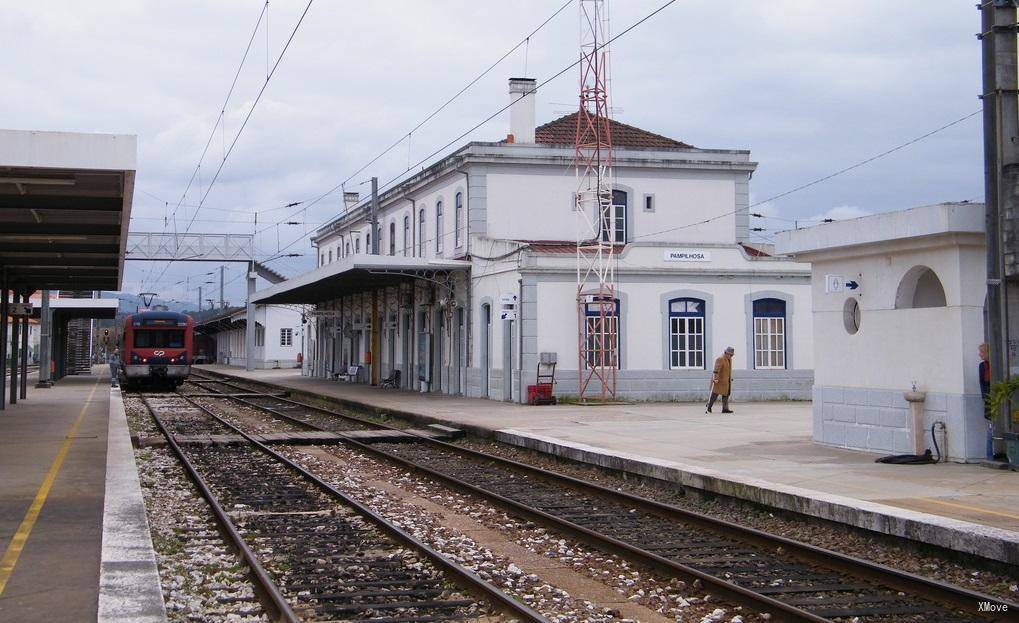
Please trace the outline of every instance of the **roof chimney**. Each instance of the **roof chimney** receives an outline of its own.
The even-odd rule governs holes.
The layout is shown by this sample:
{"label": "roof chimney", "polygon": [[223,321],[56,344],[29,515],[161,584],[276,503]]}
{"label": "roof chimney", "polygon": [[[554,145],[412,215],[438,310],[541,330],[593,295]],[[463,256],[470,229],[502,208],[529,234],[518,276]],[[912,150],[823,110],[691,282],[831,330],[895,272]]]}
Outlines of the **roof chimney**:
{"label": "roof chimney", "polygon": [[353,207],[359,202],[359,192],[344,192],[343,195],[344,207],[345,205],[345,211],[349,211]]}
{"label": "roof chimney", "polygon": [[511,103],[510,112],[510,133],[513,137],[513,142],[520,144],[533,144],[535,140],[535,101],[534,94],[537,80],[528,78],[509,78],[509,90]]}

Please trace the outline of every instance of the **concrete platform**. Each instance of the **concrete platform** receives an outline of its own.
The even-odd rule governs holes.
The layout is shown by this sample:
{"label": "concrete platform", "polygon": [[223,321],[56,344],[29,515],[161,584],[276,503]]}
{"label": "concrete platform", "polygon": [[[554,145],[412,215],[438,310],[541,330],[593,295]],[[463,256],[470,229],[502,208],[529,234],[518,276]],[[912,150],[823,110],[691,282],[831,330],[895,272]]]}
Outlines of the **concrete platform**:
{"label": "concrete platform", "polygon": [[[28,398],[0,413],[0,536],[0,621],[165,621],[152,548],[145,517],[139,489],[133,453],[123,453],[123,443],[129,439],[118,390],[111,391],[107,374],[66,376],[49,389],[29,389]],[[121,580],[130,583],[133,601],[111,609],[110,560],[117,560],[111,547],[117,542],[139,546],[150,565],[121,567]],[[134,516],[112,524],[106,521],[112,509],[126,504],[135,508]],[[111,412],[119,415],[123,426],[111,426]],[[134,477],[133,486],[116,486],[118,482]]]}
{"label": "concrete platform", "polygon": [[301,394],[327,397],[342,404],[413,418],[422,422],[443,423],[511,443],[790,510],[1014,564],[1019,563],[1019,473],[953,463],[914,466],[875,464],[876,455],[827,447],[811,441],[812,420],[810,402],[734,403],[735,415],[703,414],[703,405],[684,403],[650,403],[586,407],[571,405],[533,407],[500,402],[376,388],[301,376],[298,370],[246,370],[212,365],[204,369],[263,382]]}

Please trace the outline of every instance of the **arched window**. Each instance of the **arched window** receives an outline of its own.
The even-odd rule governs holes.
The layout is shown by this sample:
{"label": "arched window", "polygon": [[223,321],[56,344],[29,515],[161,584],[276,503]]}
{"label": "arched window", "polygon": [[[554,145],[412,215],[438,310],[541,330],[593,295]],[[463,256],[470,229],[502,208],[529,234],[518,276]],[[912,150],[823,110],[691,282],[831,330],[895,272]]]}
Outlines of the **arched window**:
{"label": "arched window", "polygon": [[455,196],[455,211],[454,216],[455,238],[455,247],[459,249],[462,245],[462,233],[461,231],[463,219],[463,192],[457,192]]}
{"label": "arched window", "polygon": [[628,232],[627,228],[628,196],[626,192],[621,190],[613,190],[612,195],[612,205],[609,212],[605,217],[600,225],[602,233],[602,240],[616,244],[625,244]]}
{"label": "arched window", "polygon": [[924,266],[915,266],[905,274],[899,284],[896,295],[896,308],[921,308],[942,307],[946,306],[946,296],[942,283],[931,268]]}
{"label": "arched window", "polygon": [[693,298],[677,298],[669,301],[670,360],[670,369],[705,369],[705,300]]}
{"label": "arched window", "polygon": [[345,244],[344,257],[346,257],[350,255],[350,243],[348,242],[346,243]]}
{"label": "arched window", "polygon": [[328,263],[332,263],[333,259],[333,253],[332,249],[329,249],[328,252]]}
{"label": "arched window", "polygon": [[786,365],[786,303],[780,299],[770,298],[754,300],[752,305],[753,317],[754,343],[754,365],[756,369],[784,369]]}
{"label": "arched window", "polygon": [[391,221],[389,225],[389,256],[395,256],[396,246],[396,226],[395,221]]}
{"label": "arched window", "polygon": [[424,207],[419,211],[418,236],[418,257],[425,257],[426,243],[426,217]]}
{"label": "arched window", "polygon": [[403,255],[407,257],[410,253],[410,215],[405,215],[403,219]]}
{"label": "arched window", "polygon": [[355,252],[356,254],[360,254],[361,250],[361,238],[357,237],[354,242],[355,242]]}
{"label": "arched window", "polygon": [[321,266],[325,264],[325,260],[326,256],[325,253],[322,253],[320,259],[320,263],[319,265]]}
{"label": "arched window", "polygon": [[619,341],[619,314],[620,310],[619,299],[615,299],[611,302],[606,298],[601,300],[596,300],[585,303],[585,338],[587,355],[586,359],[588,367],[598,367],[603,365],[607,367],[618,367]]}
{"label": "arched window", "polygon": [[371,255],[372,251],[371,232],[370,231],[365,234],[365,253]]}
{"label": "arched window", "polygon": [[444,231],[443,224],[443,204],[441,200],[436,202],[436,216],[435,220],[436,224],[435,239],[435,248],[436,254],[441,254],[443,250],[443,235]]}

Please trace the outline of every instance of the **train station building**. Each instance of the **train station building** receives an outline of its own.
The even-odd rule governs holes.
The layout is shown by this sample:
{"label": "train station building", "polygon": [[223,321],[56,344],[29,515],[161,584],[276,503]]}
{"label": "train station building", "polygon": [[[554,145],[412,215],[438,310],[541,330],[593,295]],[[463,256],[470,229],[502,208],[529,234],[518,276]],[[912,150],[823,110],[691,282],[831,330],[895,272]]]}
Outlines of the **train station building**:
{"label": "train station building", "polygon": [[[319,265],[315,270],[258,292],[253,299],[260,304],[314,304],[306,363],[309,373],[327,378],[345,374],[353,367],[364,371],[361,381],[375,383],[400,371],[400,386],[421,391],[524,402],[541,358],[556,360],[557,395],[577,394],[579,340],[592,339],[592,323],[578,322],[576,241],[580,216],[575,209],[574,143],[576,114],[536,127],[531,79],[510,80],[510,133],[504,141],[467,143],[419,173],[380,194],[377,231],[372,231],[370,201],[347,194],[344,212],[318,230],[313,238]],[[809,399],[813,375],[809,268],[749,241],[749,183],[756,166],[746,150],[704,149],[613,120],[613,209],[618,291],[614,314],[618,352],[617,397],[640,400],[688,400],[706,397],[713,361],[728,345],[736,348],[734,397],[745,399]]]}

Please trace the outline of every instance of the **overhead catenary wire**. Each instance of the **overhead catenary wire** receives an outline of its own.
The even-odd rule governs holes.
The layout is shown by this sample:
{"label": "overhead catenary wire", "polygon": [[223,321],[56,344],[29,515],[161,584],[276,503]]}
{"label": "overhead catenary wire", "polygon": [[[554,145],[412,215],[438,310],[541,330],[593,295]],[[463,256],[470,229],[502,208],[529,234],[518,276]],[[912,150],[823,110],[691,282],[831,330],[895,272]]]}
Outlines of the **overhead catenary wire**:
{"label": "overhead catenary wire", "polygon": [[[391,186],[409,171],[416,168],[486,124],[511,107],[513,103],[503,106],[471,128],[457,136],[415,163],[379,187],[379,192]],[[551,16],[494,64],[487,69],[425,120],[425,122],[463,92],[497,65],[507,56],[523,44],[570,4],[572,2],[566,2]],[[311,207],[340,188],[402,141],[406,137],[402,136],[399,140],[343,181],[309,202],[306,207]],[[635,22],[622,31],[599,46],[606,47],[618,39],[624,36],[676,2],[678,0],[669,0],[656,9]],[[539,83],[525,95],[531,94],[579,65],[581,61],[578,59]],[[304,236],[281,248],[285,250],[300,241]]]}
{"label": "overhead catenary wire", "polygon": [[[266,78],[240,126],[218,166],[215,173],[198,202],[200,207],[196,209],[184,231],[184,235],[188,233],[205,200],[214,187],[224,167],[265,92],[272,78],[287,52],[314,1],[309,0],[289,35],[275,62],[267,74]],[[172,261],[164,266],[163,271],[172,263]],[[268,2],[263,9],[263,15],[268,6]],[[196,171],[202,165],[200,160]]]}
{"label": "overhead catenary wire", "polygon": [[[530,38],[534,36],[574,1],[566,0],[553,14],[548,17],[538,26],[459,90],[445,101],[408,131],[402,134],[398,139],[351,174],[345,179],[309,203],[309,207],[343,187],[349,182],[402,143],[430,121],[500,64],[521,46],[529,43]],[[408,170],[412,169],[408,150]]]}

